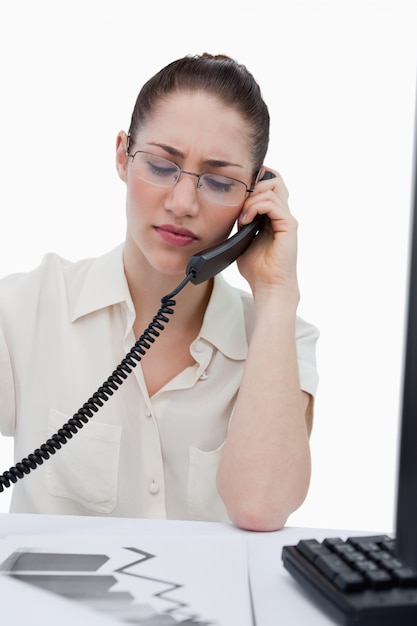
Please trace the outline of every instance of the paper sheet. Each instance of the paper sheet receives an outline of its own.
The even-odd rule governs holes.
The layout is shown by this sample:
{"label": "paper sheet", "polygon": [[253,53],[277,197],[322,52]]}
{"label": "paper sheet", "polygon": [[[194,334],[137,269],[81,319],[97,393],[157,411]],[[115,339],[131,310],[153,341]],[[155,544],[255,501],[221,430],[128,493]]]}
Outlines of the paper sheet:
{"label": "paper sheet", "polygon": [[[0,574],[50,593],[56,594],[91,610],[101,612],[122,624],[145,626],[173,626],[178,623],[196,626],[253,626],[252,612],[250,600],[246,544],[242,537],[226,535],[206,536],[159,536],[145,535],[141,537],[122,537],[117,541],[112,537],[107,541],[102,538],[95,540],[70,536],[55,536],[51,538],[40,536],[10,536],[0,541]],[[46,594],[40,594],[43,603]]]}

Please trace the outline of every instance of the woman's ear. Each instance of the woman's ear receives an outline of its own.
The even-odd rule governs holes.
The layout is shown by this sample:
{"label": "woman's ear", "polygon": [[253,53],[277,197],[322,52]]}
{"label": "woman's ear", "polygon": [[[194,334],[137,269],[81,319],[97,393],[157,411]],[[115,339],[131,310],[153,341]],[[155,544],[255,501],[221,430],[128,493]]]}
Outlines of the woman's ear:
{"label": "woman's ear", "polygon": [[120,131],[117,136],[116,143],[116,168],[119,176],[122,181],[127,182],[127,169],[128,153],[127,155],[128,137],[124,131]]}

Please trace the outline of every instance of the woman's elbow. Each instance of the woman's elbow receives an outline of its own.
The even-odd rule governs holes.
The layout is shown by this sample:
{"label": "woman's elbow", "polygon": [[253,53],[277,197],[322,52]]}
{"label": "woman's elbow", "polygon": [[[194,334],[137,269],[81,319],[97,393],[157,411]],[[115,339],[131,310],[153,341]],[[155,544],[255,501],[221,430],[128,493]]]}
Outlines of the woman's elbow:
{"label": "woman's elbow", "polygon": [[258,494],[251,497],[241,494],[241,498],[234,498],[225,503],[229,518],[234,525],[241,529],[258,532],[269,532],[281,530],[286,524],[290,515],[296,511],[304,502],[308,492],[309,484],[308,478],[304,481],[300,481],[291,493],[285,493],[275,494],[275,497],[271,499],[267,494]]}
{"label": "woman's elbow", "polygon": [[288,503],[283,502],[271,504],[269,503],[262,504],[258,502],[256,503],[244,502],[228,508],[228,517],[235,526],[244,530],[259,532],[271,532],[281,530],[286,524],[288,519],[293,512],[299,508],[304,500],[305,496],[294,502]]}

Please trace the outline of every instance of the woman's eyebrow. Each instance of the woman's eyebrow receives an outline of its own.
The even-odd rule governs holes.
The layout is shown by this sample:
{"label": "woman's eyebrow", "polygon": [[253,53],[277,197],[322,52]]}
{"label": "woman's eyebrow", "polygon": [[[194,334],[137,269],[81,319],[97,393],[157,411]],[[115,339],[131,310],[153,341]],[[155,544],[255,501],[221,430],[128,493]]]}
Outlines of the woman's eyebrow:
{"label": "woman's eyebrow", "polygon": [[158,147],[162,149],[170,155],[175,157],[179,157],[183,158],[185,156],[184,155],[181,151],[174,147],[169,145],[157,142],[149,142],[148,145]]}
{"label": "woman's eyebrow", "polygon": [[206,165],[213,167],[228,167],[226,166],[242,167],[240,164],[232,162],[224,161],[225,160],[212,159],[208,159],[203,163]]}
{"label": "woman's eyebrow", "polygon": [[[242,167],[241,165],[233,162],[229,162],[221,159],[209,158],[203,161],[204,166],[219,167],[225,167],[229,166]],[[150,142],[149,145],[159,147],[169,154],[170,156],[182,158],[185,156],[181,151],[176,148],[172,146],[157,142]]]}

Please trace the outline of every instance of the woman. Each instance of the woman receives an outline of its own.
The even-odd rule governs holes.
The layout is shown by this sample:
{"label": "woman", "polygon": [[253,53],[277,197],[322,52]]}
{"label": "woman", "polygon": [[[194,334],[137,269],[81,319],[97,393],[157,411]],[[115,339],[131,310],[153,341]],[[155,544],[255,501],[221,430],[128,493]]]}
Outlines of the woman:
{"label": "woman", "polygon": [[226,56],[203,55],[175,60],[146,83],[139,94],[128,133],[119,132],[116,147],[116,170],[126,186],[127,235],[124,244],[101,258],[70,263],[48,254],[39,268],[30,274],[9,277],[0,282],[1,432],[15,437],[16,459],[26,455],[59,428],[101,382],[143,332],[159,308],[162,297],[182,282],[189,257],[226,239],[237,219],[240,227],[262,213],[268,217],[266,226],[238,261],[239,270],[251,286],[252,296],[230,286],[219,276],[197,285],[187,284],[176,298],[175,312],[164,329],[121,388],[59,452],[14,487],[11,511],[231,521],[241,528],[270,531],[281,528],[306,496],[310,475],[309,433],[311,428],[313,396],[317,385],[314,354],[317,331],[296,316],[299,294],[296,272],[297,224],[287,205],[288,193],[278,171],[268,168],[276,177],[263,180],[269,133],[269,115],[257,84],[247,69]]}

